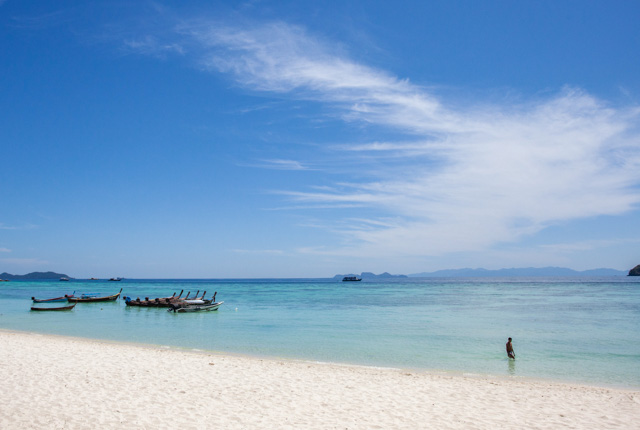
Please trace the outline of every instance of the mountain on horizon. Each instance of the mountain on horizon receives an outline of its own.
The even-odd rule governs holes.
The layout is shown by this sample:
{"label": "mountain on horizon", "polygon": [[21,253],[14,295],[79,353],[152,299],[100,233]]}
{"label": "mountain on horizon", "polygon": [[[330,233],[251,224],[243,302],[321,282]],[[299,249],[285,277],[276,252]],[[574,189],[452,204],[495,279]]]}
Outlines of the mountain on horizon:
{"label": "mountain on horizon", "polygon": [[71,279],[69,276],[49,271],[50,272],[32,272],[25,275],[16,275],[10,274],[6,272],[0,274],[0,279],[13,280],[36,280],[55,279],[59,279],[63,277]]}
{"label": "mountain on horizon", "polygon": [[373,273],[369,272],[363,272],[359,275],[353,274],[349,274],[341,275],[343,274],[338,274],[333,277],[334,280],[341,280],[345,276],[355,276],[365,280],[368,279],[370,280],[375,279],[379,280],[383,279],[398,278],[407,278],[407,275],[393,275],[386,272],[377,275]]}
{"label": "mountain on horizon", "polygon": [[601,268],[582,271],[577,271],[572,269],[557,267],[553,267],[535,268],[532,267],[528,268],[515,268],[492,270],[481,268],[474,269],[470,268],[452,269],[440,270],[432,272],[424,272],[407,275],[410,277],[580,277],[603,276],[627,276],[628,272],[607,268]]}

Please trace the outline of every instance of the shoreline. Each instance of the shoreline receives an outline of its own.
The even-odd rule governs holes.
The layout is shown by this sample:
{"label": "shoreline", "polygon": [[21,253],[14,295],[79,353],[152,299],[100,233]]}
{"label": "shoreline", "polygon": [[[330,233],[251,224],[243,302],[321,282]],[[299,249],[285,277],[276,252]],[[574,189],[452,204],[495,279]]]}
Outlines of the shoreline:
{"label": "shoreline", "polygon": [[566,385],[580,387],[609,389],[623,391],[640,392],[640,386],[623,386],[612,384],[574,380],[556,379],[551,378],[484,373],[479,372],[445,369],[376,365],[355,363],[326,361],[297,357],[266,355],[254,355],[246,353],[185,347],[180,346],[98,338],[75,336],[53,333],[45,333],[33,331],[0,328],[0,336],[4,333],[10,333],[50,337],[71,340],[83,341],[109,345],[121,345],[146,349],[154,349],[179,352],[233,357],[250,360],[282,361],[296,363],[308,364],[320,366],[333,366],[349,368],[355,368],[422,373],[439,376],[467,378],[471,379],[537,383]]}
{"label": "shoreline", "polygon": [[499,426],[526,428],[634,428],[640,418],[640,391],[535,380],[456,375],[404,369],[384,368],[272,358],[264,358],[205,351],[16,331],[1,329],[0,334],[1,361],[0,365],[6,388],[0,392],[0,428],[154,428],[182,426],[188,428],[425,428],[495,428]]}

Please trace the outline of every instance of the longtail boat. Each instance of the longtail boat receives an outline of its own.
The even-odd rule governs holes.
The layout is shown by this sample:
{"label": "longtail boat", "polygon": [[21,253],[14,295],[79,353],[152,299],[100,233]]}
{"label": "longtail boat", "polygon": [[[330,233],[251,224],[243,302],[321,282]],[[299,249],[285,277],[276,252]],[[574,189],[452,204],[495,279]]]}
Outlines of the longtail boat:
{"label": "longtail boat", "polygon": [[172,306],[167,312],[182,313],[192,312],[213,311],[217,311],[218,309],[224,302],[218,302],[205,305],[198,305],[176,306]]}
{"label": "longtail boat", "polygon": [[86,302],[96,302],[115,301],[120,295],[122,291],[122,287],[119,292],[116,294],[108,296],[98,297],[88,297],[84,298],[76,297],[67,297],[68,302],[76,303],[81,302],[85,303]]}
{"label": "longtail boat", "polygon": [[194,298],[190,299],[189,298],[191,292],[188,292],[187,296],[183,299],[181,299],[183,289],[177,297],[176,297],[174,292],[173,296],[169,297],[150,299],[146,296],[143,301],[139,298],[133,299],[127,296],[123,297],[127,306],[140,307],[173,307],[171,306],[185,307],[191,305],[209,305],[215,302],[216,291],[212,299],[205,299],[206,291],[203,292],[201,296],[198,296],[199,290]]}
{"label": "longtail boat", "polygon": [[37,299],[34,297],[31,298],[34,303],[39,303],[60,302],[66,302],[69,297],[73,298],[75,293],[75,292],[70,295],[65,295],[65,296],[48,299]]}
{"label": "longtail boat", "polygon": [[131,297],[125,296],[124,298],[126,306],[143,307],[166,307],[170,306],[170,304],[178,301],[178,299],[170,298],[163,298],[149,299],[148,297],[143,300],[139,298],[133,299]]}
{"label": "longtail boat", "polygon": [[160,298],[150,299],[147,296],[143,301],[139,298],[133,299],[128,296],[123,297],[127,306],[148,307],[169,307],[171,303],[181,300],[180,299],[184,290],[181,290],[180,294],[176,297],[175,291],[172,296]]}
{"label": "longtail boat", "polygon": [[31,307],[31,311],[66,311],[71,310],[76,306],[76,302],[72,305],[59,307]]}

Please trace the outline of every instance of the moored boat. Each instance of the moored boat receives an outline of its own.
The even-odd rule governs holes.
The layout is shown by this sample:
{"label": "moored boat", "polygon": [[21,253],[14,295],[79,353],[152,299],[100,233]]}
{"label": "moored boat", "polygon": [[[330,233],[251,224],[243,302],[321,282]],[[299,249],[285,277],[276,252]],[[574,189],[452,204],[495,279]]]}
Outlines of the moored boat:
{"label": "moored boat", "polygon": [[361,281],[362,279],[355,276],[346,276],[341,280],[344,282],[354,282]]}
{"label": "moored boat", "polygon": [[176,298],[176,293],[169,297],[151,299],[147,296],[143,300],[139,298],[134,299],[128,296],[123,297],[127,306],[136,307],[169,307],[173,306],[180,307],[184,307],[192,305],[209,305],[215,302],[215,298],[217,293],[216,291],[211,299],[205,299],[206,291],[199,297],[199,289],[194,298],[189,299],[191,292],[189,292],[185,298],[181,298],[183,291],[183,289]]}
{"label": "moored boat", "polygon": [[34,303],[38,303],[57,302],[67,302],[69,297],[73,298],[75,293],[75,291],[70,295],[66,295],[59,297],[48,299],[37,299],[34,297],[31,298]]}
{"label": "moored boat", "polygon": [[218,309],[224,302],[217,302],[209,304],[201,305],[201,304],[181,306],[179,305],[172,305],[168,311],[168,312],[181,313],[195,312],[212,311],[217,311]]}
{"label": "moored boat", "polygon": [[56,307],[31,307],[31,311],[65,311],[72,310],[76,305],[76,303],[73,304],[68,306]]}
{"label": "moored boat", "polygon": [[122,287],[119,292],[115,294],[109,296],[97,297],[88,297],[84,296],[78,297],[70,297],[66,296],[68,302],[76,303],[81,302],[96,302],[115,301],[120,295],[122,291]]}
{"label": "moored boat", "polygon": [[175,291],[172,296],[160,298],[150,299],[147,296],[143,301],[139,298],[133,299],[127,295],[123,297],[127,306],[142,307],[169,307],[171,303],[179,301],[182,295],[184,290],[181,290],[180,294],[176,297]]}
{"label": "moored boat", "polygon": [[169,307],[171,303],[178,301],[178,299],[172,298],[161,298],[149,299],[147,296],[143,301],[139,298],[133,299],[129,296],[125,296],[124,298],[126,306],[143,307]]}

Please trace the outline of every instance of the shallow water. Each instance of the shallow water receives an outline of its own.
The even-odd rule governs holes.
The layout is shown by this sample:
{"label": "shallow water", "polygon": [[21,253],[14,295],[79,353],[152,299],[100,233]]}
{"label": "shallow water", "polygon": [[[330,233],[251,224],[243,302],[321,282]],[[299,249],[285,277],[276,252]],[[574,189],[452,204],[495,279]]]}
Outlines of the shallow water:
{"label": "shallow water", "polygon": [[[13,281],[0,284],[0,328],[246,354],[381,366],[451,371],[455,372],[541,378],[633,388],[640,388],[640,282],[637,278],[615,277],[611,278],[499,279],[408,279],[374,282],[345,283],[326,280],[126,280],[119,282],[93,281]],[[124,295],[143,298],[168,296],[183,289],[192,292],[207,290],[208,298],[217,290],[217,300],[226,302],[216,313],[172,314],[161,308],[127,308],[123,301],[100,303],[80,303],[70,312],[30,312],[31,296],[47,298],[70,293],[95,292],[105,295],[116,293],[122,286]],[[505,347],[507,337],[512,337],[517,359],[513,361],[506,358]]]}

